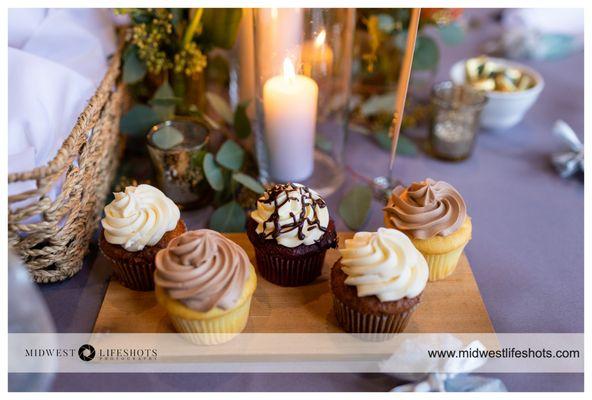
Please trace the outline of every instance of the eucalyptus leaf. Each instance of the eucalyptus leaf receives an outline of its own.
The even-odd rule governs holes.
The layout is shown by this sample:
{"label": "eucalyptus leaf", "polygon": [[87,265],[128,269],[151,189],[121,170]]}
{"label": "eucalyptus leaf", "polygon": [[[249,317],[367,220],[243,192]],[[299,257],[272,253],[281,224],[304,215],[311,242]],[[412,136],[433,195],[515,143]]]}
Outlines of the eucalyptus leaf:
{"label": "eucalyptus leaf", "polygon": [[[413,141],[403,135],[399,135],[396,152],[399,155],[404,155],[415,156],[417,153],[417,147]],[[388,131],[382,131],[375,134],[374,137],[380,147],[386,150],[390,151],[392,142],[388,134]]]}
{"label": "eucalyptus leaf", "polygon": [[443,42],[448,45],[452,46],[457,45],[463,42],[465,37],[465,32],[463,28],[460,24],[456,23],[449,24],[443,24],[438,27],[438,31]]}
{"label": "eucalyptus leaf", "polygon": [[250,190],[258,194],[263,194],[265,190],[261,183],[252,177],[240,172],[236,172],[232,174],[232,179],[246,187]]}
{"label": "eucalyptus leaf", "polygon": [[436,68],[438,64],[440,55],[437,43],[430,37],[425,35],[419,35],[417,38],[413,62],[412,68],[416,70],[432,70]]}
{"label": "eucalyptus leaf", "polygon": [[252,132],[251,124],[249,119],[247,115],[247,109],[250,101],[246,101],[238,104],[236,108],[234,113],[233,124],[235,133],[239,138],[243,139],[248,137]]}
{"label": "eucalyptus leaf", "polygon": [[229,169],[234,171],[238,171],[242,167],[245,153],[241,146],[235,142],[231,140],[226,140],[222,145],[218,151],[216,155],[216,161],[221,165]]}
{"label": "eucalyptus leaf", "polygon": [[120,124],[120,132],[132,135],[143,135],[154,125],[161,121],[155,111],[151,108],[145,105],[140,104],[136,104],[126,113],[121,117]]}
{"label": "eucalyptus leaf", "polygon": [[397,154],[402,155],[415,156],[417,153],[417,147],[415,143],[411,140],[405,136],[401,135],[400,135],[398,139],[397,147],[396,152]]}
{"label": "eucalyptus leaf", "polygon": [[387,113],[391,114],[394,110],[396,98],[396,93],[391,92],[380,95],[374,95],[367,99],[362,105],[360,110],[363,116],[366,117],[374,116],[380,114]]}
{"label": "eucalyptus leaf", "polygon": [[375,134],[374,137],[376,141],[380,147],[386,150],[391,150],[391,147],[392,141],[388,133],[388,131],[382,131]]}
{"label": "eucalyptus leaf", "polygon": [[213,190],[220,191],[224,188],[224,181],[222,171],[219,167],[214,160],[214,156],[210,153],[208,153],[204,156],[203,165],[204,173],[207,180]]}
{"label": "eucalyptus leaf", "polygon": [[160,120],[169,120],[173,118],[175,113],[175,109],[176,105],[180,103],[181,99],[176,97],[175,96],[172,88],[166,79],[156,91],[153,96],[150,102],[154,111],[158,116]]}
{"label": "eucalyptus leaf", "polygon": [[143,79],[147,71],[146,66],[143,61],[140,60],[137,53],[137,46],[131,46],[125,53],[123,59],[123,82],[127,84],[132,84],[138,82]]}
{"label": "eucalyptus leaf", "polygon": [[339,213],[347,226],[353,230],[358,230],[366,223],[370,211],[373,193],[370,187],[366,185],[357,185],[347,192],[342,199],[339,206]]}
{"label": "eucalyptus leaf", "polygon": [[166,78],[164,81],[155,92],[152,99],[169,98],[175,97],[174,94],[173,90],[167,79]]}
{"label": "eucalyptus leaf", "polygon": [[184,138],[183,134],[177,129],[173,127],[169,126],[164,126],[152,135],[152,141],[155,145],[161,149],[166,150],[170,149],[183,142]]}
{"label": "eucalyptus leaf", "polygon": [[243,232],[245,228],[246,219],[244,210],[241,208],[240,204],[235,201],[228,202],[215,210],[211,216],[209,223],[209,228],[221,232]]}
{"label": "eucalyptus leaf", "polygon": [[233,114],[230,106],[227,101],[217,94],[212,92],[206,92],[205,96],[207,100],[210,105],[219,116],[229,125],[233,123]]}

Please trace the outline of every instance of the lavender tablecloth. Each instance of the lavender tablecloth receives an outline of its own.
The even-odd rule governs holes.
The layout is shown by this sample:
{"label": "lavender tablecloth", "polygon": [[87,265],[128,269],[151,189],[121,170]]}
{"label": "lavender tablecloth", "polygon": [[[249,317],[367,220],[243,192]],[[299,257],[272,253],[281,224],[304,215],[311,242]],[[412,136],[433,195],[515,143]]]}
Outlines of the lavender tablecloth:
{"label": "lavender tablecloth", "polygon": [[[416,157],[398,157],[396,164],[396,177],[407,183],[427,177],[446,180],[456,186],[463,195],[473,220],[474,236],[466,250],[496,332],[584,332],[584,191],[582,181],[560,179],[549,164],[548,156],[558,145],[551,135],[552,123],[559,118],[565,119],[583,138],[584,118],[584,55],[579,53],[562,60],[527,62],[545,78],[546,86],[538,102],[519,125],[503,133],[481,132],[473,157],[461,163],[448,163],[435,160],[423,154]],[[63,391],[93,390],[146,391],[277,391],[386,391],[398,383],[387,375],[364,374],[62,374],[56,377],[52,390]],[[108,283],[109,267],[103,261],[95,262],[95,248],[88,257],[83,271],[66,282],[40,287],[60,332],[89,332],[92,328]],[[583,374],[497,374],[511,391],[582,391],[584,386]],[[364,137],[352,135],[346,149],[346,162],[357,172],[370,177],[384,174],[389,156]],[[499,26],[489,20],[477,32],[473,31],[462,45],[451,47],[442,46],[442,59],[437,79],[447,79],[450,66],[457,60],[480,53],[479,44],[499,33]],[[204,225],[208,210],[184,214],[189,226],[195,228]],[[381,205],[375,201],[367,229],[376,229],[382,222]],[[356,181],[350,178],[346,186],[327,200],[335,217],[340,194]],[[484,21],[491,11],[481,10],[473,13]],[[338,230],[346,230],[343,222],[337,219]]]}

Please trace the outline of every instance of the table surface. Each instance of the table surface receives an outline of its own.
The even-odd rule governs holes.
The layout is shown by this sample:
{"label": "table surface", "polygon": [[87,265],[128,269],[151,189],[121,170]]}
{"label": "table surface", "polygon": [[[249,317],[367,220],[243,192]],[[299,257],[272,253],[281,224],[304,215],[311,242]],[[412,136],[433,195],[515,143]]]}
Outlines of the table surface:
{"label": "table surface", "polygon": [[[496,332],[584,332],[584,187],[581,180],[561,180],[549,164],[549,155],[559,147],[550,130],[556,119],[564,119],[582,138],[584,129],[584,54],[580,53],[561,60],[525,62],[540,72],[546,83],[542,96],[518,126],[501,133],[481,132],[473,156],[459,164],[435,160],[422,153],[415,157],[399,156],[396,163],[396,177],[406,183],[430,177],[451,182],[465,198],[474,226],[473,238],[466,250]],[[192,374],[60,374],[56,378],[51,389],[61,391],[141,390],[176,391],[387,391],[397,384],[395,378],[378,374]],[[102,262],[96,262],[96,242],[82,271],[69,281],[40,287],[60,332],[90,332],[98,312],[109,278],[109,266]],[[511,391],[582,391],[584,383],[583,374],[497,374]],[[351,135],[346,151],[348,164],[358,173],[371,177],[384,174],[389,155],[362,136]],[[451,65],[457,60],[480,53],[479,45],[500,33],[500,26],[486,21],[477,32],[473,31],[462,44],[454,47],[441,46],[442,57],[437,79],[446,79]],[[336,214],[340,196],[356,180],[347,178],[347,184],[327,200],[339,230],[348,230]],[[189,227],[198,228],[204,226],[209,210],[183,213]],[[372,230],[382,225],[381,203],[374,202],[370,219],[364,229]],[[484,21],[490,10],[470,11]]]}

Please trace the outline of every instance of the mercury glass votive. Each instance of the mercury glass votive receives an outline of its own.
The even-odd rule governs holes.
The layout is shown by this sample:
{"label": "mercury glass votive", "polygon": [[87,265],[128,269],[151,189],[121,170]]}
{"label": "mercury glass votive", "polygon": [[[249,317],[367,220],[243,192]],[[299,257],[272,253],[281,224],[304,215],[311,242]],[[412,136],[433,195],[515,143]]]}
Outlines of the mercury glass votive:
{"label": "mercury glass votive", "polygon": [[213,193],[205,177],[203,169],[203,159],[208,150],[210,139],[210,132],[205,126],[191,121],[176,120],[178,121],[166,121],[151,128],[147,135],[148,150],[154,167],[156,181],[161,190],[178,205],[185,209],[204,207],[209,201]]}
{"label": "mercury glass votive", "polygon": [[430,132],[430,142],[432,154],[436,157],[454,161],[468,158],[472,152],[479,127],[480,114],[487,100],[485,95],[467,86],[457,85],[449,81],[434,84],[431,96],[431,104],[432,108]]}

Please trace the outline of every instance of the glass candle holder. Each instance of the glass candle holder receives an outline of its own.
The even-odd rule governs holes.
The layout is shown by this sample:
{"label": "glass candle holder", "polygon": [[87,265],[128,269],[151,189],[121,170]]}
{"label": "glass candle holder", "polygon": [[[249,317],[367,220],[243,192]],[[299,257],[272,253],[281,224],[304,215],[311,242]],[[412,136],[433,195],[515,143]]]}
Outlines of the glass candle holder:
{"label": "glass candle holder", "polygon": [[433,155],[437,157],[449,160],[462,160],[468,158],[472,152],[479,127],[480,114],[487,100],[485,95],[466,86],[456,85],[448,80],[434,85],[431,96],[432,113],[430,131],[430,142]]}
{"label": "glass candle holder", "polygon": [[256,139],[256,153],[262,182],[298,182],[309,186],[325,197],[332,193],[343,183],[343,152],[347,126],[355,13],[354,9],[256,9],[253,13],[253,31],[255,59]]}
{"label": "glass candle holder", "polygon": [[171,198],[176,204],[185,209],[196,208],[204,206],[209,202],[213,193],[205,177],[203,170],[203,159],[208,150],[208,145],[210,141],[210,132],[205,126],[189,121],[178,120],[176,121],[166,121],[151,128],[147,135],[148,150],[155,170],[155,177],[157,184],[167,197]]}

